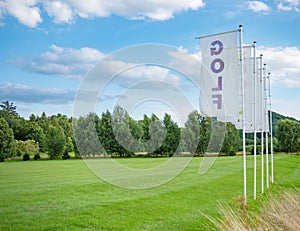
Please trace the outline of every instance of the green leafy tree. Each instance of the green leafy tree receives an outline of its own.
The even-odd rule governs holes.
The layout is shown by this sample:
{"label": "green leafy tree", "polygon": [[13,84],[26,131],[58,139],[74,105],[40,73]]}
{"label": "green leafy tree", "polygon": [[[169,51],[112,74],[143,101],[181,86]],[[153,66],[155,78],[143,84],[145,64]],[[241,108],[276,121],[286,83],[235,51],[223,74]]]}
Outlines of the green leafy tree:
{"label": "green leafy tree", "polygon": [[183,146],[182,148],[181,146],[182,151],[189,152],[194,155],[200,148],[198,147],[199,143],[200,135],[200,131],[201,127],[200,122],[202,117],[201,116],[197,111],[194,111],[189,114],[186,123],[185,121],[185,126],[182,132]]}
{"label": "green leafy tree", "polygon": [[163,123],[163,125],[167,132],[166,135],[165,139],[162,145],[157,151],[159,153],[167,155],[173,155],[179,147],[180,138],[181,132],[177,124],[172,120],[171,115],[170,115],[166,113],[164,116]]}
{"label": "green leafy tree", "polygon": [[283,119],[278,122],[277,133],[277,137],[279,145],[279,149],[282,151],[287,152],[299,152],[300,150],[300,123],[296,121],[288,119]]}
{"label": "green leafy tree", "polygon": [[107,112],[102,113],[100,121],[96,122],[96,127],[99,138],[100,141],[105,155],[107,154],[109,155],[113,153],[114,151],[114,136],[112,124],[112,117],[110,112],[109,111],[105,111]]}
{"label": "green leafy tree", "polygon": [[156,156],[162,155],[160,148],[163,144],[165,140],[166,136],[166,130],[159,118],[154,114],[152,114],[151,119],[150,128],[149,126],[150,139],[147,143],[147,150],[148,152],[152,152]]}
{"label": "green leafy tree", "polygon": [[112,125],[114,136],[114,137],[111,142],[111,147],[113,148],[112,152],[116,153],[120,156],[130,156],[133,154],[133,150],[135,150],[134,144],[135,140],[132,135],[129,127],[129,123],[130,117],[126,110],[121,107],[121,106],[117,105],[114,109],[112,116]]}
{"label": "green leafy tree", "polygon": [[145,143],[151,139],[149,138],[151,138],[149,129],[150,129],[151,120],[148,116],[144,114],[143,120],[140,121],[140,125],[142,130],[142,134],[141,139],[144,144],[143,147],[144,145],[143,151],[147,151],[148,150],[147,143]]}
{"label": "green leafy tree", "polygon": [[[92,156],[103,153],[102,147],[99,142],[98,137],[96,130],[96,121],[100,120],[98,116],[93,113],[91,113],[85,117],[81,116],[78,120],[74,120],[73,123],[76,146],[81,156]],[[67,142],[67,148],[69,144]]]}
{"label": "green leafy tree", "polygon": [[6,157],[12,157],[14,153],[14,138],[12,129],[9,126],[5,119],[4,119],[0,117],[0,158],[3,162]]}
{"label": "green leafy tree", "polygon": [[36,142],[39,146],[40,151],[45,152],[46,152],[46,146],[45,141],[46,143],[46,137],[44,133],[44,130],[39,126],[37,122],[35,122],[29,121],[26,128],[26,134],[25,136],[26,140],[32,140],[36,141]]}
{"label": "green leafy tree", "polygon": [[18,113],[16,111],[16,105],[15,107],[11,101],[10,103],[7,99],[7,101],[3,101],[0,105],[0,106],[2,109],[2,110],[6,111],[11,114],[14,115],[16,115],[17,117]]}
{"label": "green leafy tree", "polygon": [[51,125],[50,124],[46,134],[46,143],[48,154],[51,160],[52,159],[56,159],[62,156],[65,147],[66,139],[65,141],[65,136],[62,128],[60,127],[55,127]]}
{"label": "green leafy tree", "polygon": [[15,144],[16,152],[20,154],[21,155],[28,154],[33,155],[39,153],[39,147],[38,143],[34,140],[28,140],[24,141],[20,140],[15,140]]}
{"label": "green leafy tree", "polygon": [[238,152],[239,144],[241,143],[240,139],[239,132],[232,123],[228,122],[227,121],[226,126],[225,136],[221,152],[231,156],[236,154],[237,150]]}

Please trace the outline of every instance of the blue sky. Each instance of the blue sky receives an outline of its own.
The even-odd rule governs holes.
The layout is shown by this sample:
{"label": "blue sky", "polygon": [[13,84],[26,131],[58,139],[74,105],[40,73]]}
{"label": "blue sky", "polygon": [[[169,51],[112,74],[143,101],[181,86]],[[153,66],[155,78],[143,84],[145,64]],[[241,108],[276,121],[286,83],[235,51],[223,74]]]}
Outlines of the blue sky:
{"label": "blue sky", "polygon": [[[179,1],[169,0],[160,1],[152,0],[141,1],[137,0],[87,0],[83,1],[67,0],[0,0],[0,101],[10,100],[16,105],[20,115],[28,117],[31,113],[40,115],[44,110],[47,114],[63,113],[72,116],[74,97],[85,75],[97,62],[106,55],[128,46],[145,43],[154,43],[170,45],[186,51],[196,57],[200,56],[199,45],[194,37],[238,29],[239,24],[243,24],[244,32],[244,44],[250,44],[256,39],[259,52],[264,54],[265,61],[271,74],[273,109],[277,112],[300,119],[300,0],[292,0],[241,1],[237,0],[228,1],[214,0],[183,0]],[[189,98],[193,107],[197,108],[198,99],[195,88],[192,89],[188,80],[173,71],[152,66],[146,69],[138,68],[119,75],[106,88],[99,100],[97,108],[100,112],[112,108],[120,96],[129,86],[123,83],[133,84],[133,80],[140,79],[149,80],[155,78],[171,83],[183,91],[189,89]],[[138,117],[144,113],[153,112],[160,114],[171,111],[175,114],[183,113],[165,102],[146,101],[138,103],[130,111]]]}

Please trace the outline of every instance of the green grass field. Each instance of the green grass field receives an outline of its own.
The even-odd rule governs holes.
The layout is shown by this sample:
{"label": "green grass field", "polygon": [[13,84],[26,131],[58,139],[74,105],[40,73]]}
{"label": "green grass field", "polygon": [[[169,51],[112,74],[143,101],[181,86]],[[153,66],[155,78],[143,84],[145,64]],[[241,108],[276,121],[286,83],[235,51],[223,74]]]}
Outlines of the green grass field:
{"label": "green grass field", "polygon": [[[91,172],[82,160],[26,161],[15,161],[0,163],[0,230],[213,230],[213,226],[203,213],[213,217],[219,216],[218,209],[218,203],[228,203],[234,206],[237,202],[237,197],[243,195],[243,180],[242,157],[219,157],[211,169],[204,175],[198,175],[199,168],[202,158],[194,158],[187,168],[175,179],[159,187],[142,190],[132,190],[116,187],[101,180]],[[300,156],[281,154],[276,154],[275,159],[275,184],[270,186],[267,194],[300,187]],[[137,166],[146,168],[161,163],[165,159],[145,158],[136,158],[134,159],[119,159],[118,162],[128,166]],[[249,156],[247,160],[248,170],[248,183],[247,187],[250,206],[260,206],[252,200],[253,190],[253,157]],[[258,193],[260,189],[260,166],[258,166]],[[262,200],[264,196],[259,193],[258,201]],[[257,161],[260,163],[260,156]]]}

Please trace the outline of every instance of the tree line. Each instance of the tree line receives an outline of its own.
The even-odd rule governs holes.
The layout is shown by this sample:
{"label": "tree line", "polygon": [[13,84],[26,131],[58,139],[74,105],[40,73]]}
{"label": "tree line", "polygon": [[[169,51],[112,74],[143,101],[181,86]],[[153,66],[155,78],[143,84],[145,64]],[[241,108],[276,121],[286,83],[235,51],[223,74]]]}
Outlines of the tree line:
{"label": "tree line", "polygon": [[[122,157],[131,157],[140,155],[153,156],[192,155],[202,155],[206,152],[219,153],[226,155],[234,155],[241,150],[241,131],[237,130],[233,124],[220,122],[213,118],[203,116],[196,111],[190,113],[183,127],[179,127],[167,112],[161,120],[154,113],[150,116],[146,115],[140,120],[135,120],[121,106],[117,106],[111,111],[103,112],[100,116],[95,113],[90,113],[79,118],[73,118],[60,114],[48,116],[43,112],[40,116],[32,114],[28,119],[19,116],[15,106],[10,101],[5,101],[0,104],[0,161],[10,158],[21,158],[25,160],[30,158],[39,159],[41,153],[46,154],[49,159],[68,159],[71,155],[77,157],[111,156]],[[300,125],[299,121],[288,119],[280,119],[274,126],[274,141],[275,151],[294,152],[299,152],[300,146]],[[247,145],[248,151],[253,152],[253,134],[247,134]]]}

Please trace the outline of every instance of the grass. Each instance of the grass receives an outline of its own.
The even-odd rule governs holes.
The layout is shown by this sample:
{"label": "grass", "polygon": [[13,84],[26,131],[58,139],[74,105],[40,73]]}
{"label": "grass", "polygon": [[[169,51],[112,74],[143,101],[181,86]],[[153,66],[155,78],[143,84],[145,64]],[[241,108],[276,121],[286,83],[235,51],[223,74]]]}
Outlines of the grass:
{"label": "grass", "polygon": [[[111,185],[101,180],[90,171],[82,160],[18,161],[0,163],[0,230],[215,230],[215,225],[206,216],[220,218],[219,203],[227,203],[234,207],[237,203],[237,198],[243,194],[243,180],[242,157],[219,157],[211,169],[204,175],[198,175],[199,168],[202,158],[194,158],[186,169],[177,177],[168,183],[158,187],[142,190],[130,190]],[[300,156],[280,154],[275,156],[275,184],[270,186],[265,195],[259,194],[257,202],[252,199],[253,185],[253,157],[248,155],[247,164],[247,183],[248,204],[255,210],[259,211],[266,195],[279,193],[294,188],[300,188]],[[137,158],[135,159],[117,159],[118,162],[127,166],[139,168],[147,168],[161,163],[165,159],[145,158]],[[258,163],[258,185],[260,185],[260,168]]]}

